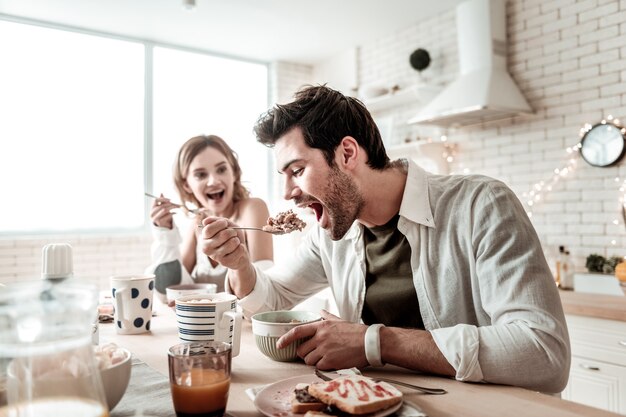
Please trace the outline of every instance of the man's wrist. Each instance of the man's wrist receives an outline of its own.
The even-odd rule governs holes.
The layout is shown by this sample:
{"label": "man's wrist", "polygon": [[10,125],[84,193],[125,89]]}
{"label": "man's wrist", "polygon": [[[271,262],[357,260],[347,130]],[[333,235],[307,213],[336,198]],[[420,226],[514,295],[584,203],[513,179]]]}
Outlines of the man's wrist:
{"label": "man's wrist", "polygon": [[365,352],[366,358],[370,366],[379,367],[383,366],[384,364],[382,361],[381,353],[380,336],[380,328],[385,326],[382,324],[374,324],[370,325],[366,331],[364,338],[364,342]]}
{"label": "man's wrist", "polygon": [[228,278],[229,284],[235,295],[240,299],[248,295],[254,289],[256,282],[256,270],[251,262],[247,265],[238,269],[231,269],[227,276]]}

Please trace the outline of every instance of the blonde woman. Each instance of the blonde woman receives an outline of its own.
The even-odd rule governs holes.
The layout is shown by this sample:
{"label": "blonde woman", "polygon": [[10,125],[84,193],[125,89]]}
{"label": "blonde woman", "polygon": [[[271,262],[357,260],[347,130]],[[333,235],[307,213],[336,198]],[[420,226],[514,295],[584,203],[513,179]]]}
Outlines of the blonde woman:
{"label": "blonde woman", "polygon": [[[200,217],[213,216],[229,218],[235,224],[260,227],[266,223],[269,213],[266,203],[258,198],[250,197],[249,191],[241,184],[241,170],[236,154],[221,137],[213,135],[191,137],[180,149],[173,170],[173,177],[180,198],[185,205],[199,207]],[[227,269],[206,256],[202,251],[199,238],[201,229],[197,227],[197,222],[193,222],[181,236],[173,220],[172,210],[179,206],[162,196],[153,203],[151,215],[155,240],[152,247],[152,266],[148,269],[156,275],[156,289],[163,300],[166,286],[183,283],[202,282],[216,283],[219,291],[224,291],[224,282]],[[273,247],[271,235],[252,231],[246,231],[244,241],[253,262],[273,261]]]}

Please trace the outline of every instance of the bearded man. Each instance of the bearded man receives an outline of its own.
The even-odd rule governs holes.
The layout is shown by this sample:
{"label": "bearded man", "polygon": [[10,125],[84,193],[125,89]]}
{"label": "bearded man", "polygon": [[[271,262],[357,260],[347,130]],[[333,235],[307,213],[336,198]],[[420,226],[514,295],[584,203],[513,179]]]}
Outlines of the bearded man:
{"label": "bearded man", "polygon": [[207,218],[202,232],[204,254],[228,268],[227,285],[246,312],[287,309],[330,285],[340,317],[322,311],[325,320],[296,327],[277,341],[280,349],[299,338],[310,337],[297,351],[306,363],[322,370],[392,364],[414,370],[453,377],[462,381],[477,381],[514,385],[544,392],[559,393],[567,384],[570,362],[569,338],[560,299],[534,228],[515,194],[503,182],[483,176],[433,175],[407,160],[390,161],[373,118],[361,102],[325,86],[308,86],[297,93],[293,102],[276,106],[260,117],[254,129],[259,141],[273,149],[279,172],[285,179],[284,198],[315,212],[318,224],[309,231],[292,259],[264,271],[252,265],[241,235],[227,219]]}

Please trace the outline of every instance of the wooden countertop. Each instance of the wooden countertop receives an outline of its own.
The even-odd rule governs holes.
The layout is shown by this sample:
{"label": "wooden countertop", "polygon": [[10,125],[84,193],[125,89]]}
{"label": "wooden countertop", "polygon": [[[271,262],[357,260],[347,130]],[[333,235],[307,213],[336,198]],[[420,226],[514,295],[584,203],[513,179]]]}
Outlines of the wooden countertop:
{"label": "wooden countertop", "polygon": [[559,290],[562,303],[565,314],[585,316],[626,322],[626,296],[603,295],[571,291]]}
{"label": "wooden countertop", "polygon": [[[542,417],[560,416],[564,417],[585,416],[593,417],[618,416],[612,413],[521,388],[500,385],[458,382],[452,379],[414,373],[401,368],[387,366],[378,370],[365,369],[364,373],[373,376],[377,374],[420,385],[445,388],[449,394],[435,396],[425,395],[406,389],[401,388],[406,400],[415,404],[431,417],[446,417],[450,416],[481,417],[529,416]],[[263,417],[245,393],[246,389],[261,386],[295,376],[313,375],[313,368],[301,362],[275,362],[264,356],[256,347],[250,324],[246,320],[242,330],[241,353],[233,359],[233,373],[227,410],[232,415],[238,417]],[[168,347],[179,343],[175,316],[172,310],[166,307],[155,305],[158,314],[153,318],[150,332],[138,335],[117,335],[114,324],[100,324],[100,343],[113,342],[128,349],[149,366],[158,371],[166,378],[168,374],[167,355]]]}

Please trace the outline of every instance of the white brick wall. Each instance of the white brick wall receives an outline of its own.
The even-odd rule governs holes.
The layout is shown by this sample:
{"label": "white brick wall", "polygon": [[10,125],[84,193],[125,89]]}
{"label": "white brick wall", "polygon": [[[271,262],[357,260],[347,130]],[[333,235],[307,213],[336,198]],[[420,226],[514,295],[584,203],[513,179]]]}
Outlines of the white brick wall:
{"label": "white brick wall", "polygon": [[312,82],[311,81],[313,68],[306,65],[283,62],[273,62],[270,67],[271,80],[270,83],[270,98],[271,102],[280,103],[286,103],[292,101],[294,93],[304,85]]}
{"label": "white brick wall", "polygon": [[42,265],[42,247],[50,243],[69,243],[73,247],[74,277],[98,284],[102,289],[109,288],[108,278],[112,275],[142,273],[150,263],[150,251],[151,235],[147,232],[134,234],[96,235],[58,235],[10,238],[0,239],[0,282],[8,282],[39,279],[41,275]]}
{"label": "white brick wall", "polygon": [[[564,166],[569,156],[563,150],[581,140],[577,134],[584,123],[596,123],[609,114],[626,119],[623,66],[626,57],[618,38],[624,39],[624,28],[626,5],[623,1],[532,1],[508,2],[509,40],[511,44],[509,62],[526,65],[509,67],[537,114],[527,120],[521,119],[515,123],[524,127],[523,137],[518,138],[530,144],[532,159],[519,166],[526,169],[527,175],[510,175],[513,167],[504,167],[497,176],[504,177],[519,196],[530,190],[536,181],[552,179],[551,169]],[[575,170],[555,185],[553,191],[543,196],[544,200],[533,207],[533,221],[551,262],[559,245],[566,245],[571,252],[577,270],[584,270],[585,258],[591,253],[599,253],[605,256],[626,255],[626,227],[619,211],[619,185],[626,177],[623,163],[611,168],[593,168],[579,158]],[[521,35],[541,21],[541,33],[531,37]],[[468,142],[481,135],[481,128],[470,131]],[[497,128],[501,135],[506,135],[514,126],[502,126]],[[500,152],[509,152],[515,159],[519,159],[516,152],[501,148]],[[515,30],[511,30],[511,22],[516,23]],[[471,166],[474,162],[467,159],[466,165]],[[461,144],[460,160],[464,157]],[[617,218],[618,226],[612,223]]]}
{"label": "white brick wall", "polygon": [[[551,181],[553,169],[565,166],[568,158],[565,148],[577,144],[579,128],[585,123],[595,123],[609,113],[626,120],[626,0],[509,0],[507,4],[507,20],[509,47],[509,70],[536,112],[534,116],[448,132],[449,141],[459,144],[453,170],[460,172],[464,169],[498,178],[510,185],[520,198],[539,181]],[[626,177],[624,163],[608,168],[593,168],[580,159],[572,173],[554,185],[553,190],[534,206],[532,219],[551,263],[559,245],[566,245],[571,252],[577,269],[584,269],[585,257],[591,253],[599,253],[605,256],[626,255],[626,229],[620,216],[617,176],[622,182]],[[359,78],[362,84],[382,81],[402,85],[416,83],[421,79],[408,64],[409,53],[420,47],[429,50],[433,61],[421,76],[426,83],[444,84],[453,80],[458,72],[455,14],[453,10],[359,47]],[[106,279],[110,274],[142,271],[149,262],[150,235],[146,232],[135,235],[95,236],[52,236],[14,239],[8,236],[0,240],[0,282],[37,278],[40,273],[41,248],[49,242],[69,242],[75,249],[76,275],[92,279]],[[271,99],[276,102],[288,102],[299,87],[312,81],[312,67],[278,61],[271,66]],[[379,113],[377,117],[394,116],[394,128],[390,143],[434,135],[439,132],[405,124],[417,110],[414,106],[408,105]],[[280,197],[281,185],[277,178],[273,194]]]}
{"label": "white brick wall", "polygon": [[[452,167],[456,173],[468,168],[470,172],[489,175],[505,181],[525,201],[523,194],[530,191],[538,181],[552,181],[554,169],[565,167],[570,156],[564,150],[580,142],[579,129],[586,123],[596,123],[609,113],[626,121],[626,47],[624,43],[626,32],[626,2],[622,0],[529,0],[509,1],[507,2],[508,58],[509,70],[536,112],[533,116],[447,132],[448,140],[458,144],[457,155]],[[626,227],[619,211],[619,185],[626,177],[624,163],[608,168],[594,168],[578,158],[575,170],[555,184],[552,191],[542,195],[543,199],[533,206],[533,221],[551,265],[560,244],[570,249],[576,269],[584,270],[585,258],[591,253],[599,253],[605,256],[626,255]],[[364,84],[379,82],[404,85],[419,81],[418,74],[408,65],[408,55],[419,47],[427,49],[433,59],[431,66],[423,72],[422,79],[430,84],[446,83],[455,78],[458,70],[455,18],[455,11],[448,11],[419,25],[402,30],[360,47],[358,79]],[[392,116],[394,120],[393,135],[386,140],[391,144],[400,143],[409,138],[434,136],[438,132],[404,123],[418,111],[414,104],[375,113],[376,117]]]}

